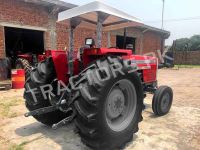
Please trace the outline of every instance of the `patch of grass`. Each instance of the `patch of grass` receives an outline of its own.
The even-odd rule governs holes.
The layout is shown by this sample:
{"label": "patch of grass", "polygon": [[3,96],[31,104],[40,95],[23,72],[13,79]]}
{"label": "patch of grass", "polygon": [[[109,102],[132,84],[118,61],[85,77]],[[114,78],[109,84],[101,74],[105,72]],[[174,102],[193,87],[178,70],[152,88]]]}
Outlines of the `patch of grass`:
{"label": "patch of grass", "polygon": [[16,144],[12,145],[9,149],[10,150],[23,150],[23,148],[24,150],[23,145],[19,144],[21,145],[17,145]]}
{"label": "patch of grass", "polygon": [[9,150],[21,150],[25,149],[23,148],[26,143],[22,142],[22,143],[18,145],[13,143],[1,136],[0,137],[0,146],[2,150],[4,149]]}
{"label": "patch of grass", "polygon": [[173,67],[178,68],[200,68],[200,65],[176,65]]}
{"label": "patch of grass", "polygon": [[39,137],[38,137],[34,139],[29,141],[25,141],[18,145],[16,144],[12,145],[9,149],[10,150],[23,150],[25,145],[26,145],[32,142],[40,139],[44,137],[41,136]]}
{"label": "patch of grass", "polygon": [[6,149],[4,150],[24,150],[24,147],[28,144],[35,141],[43,138],[45,136],[40,136],[28,141],[21,142],[20,144],[15,144],[10,141],[6,139],[0,135],[0,149],[2,150]]}
{"label": "patch of grass", "polygon": [[21,104],[23,100],[21,99],[14,99],[11,98],[7,99],[1,99],[0,102],[0,117],[3,117],[12,118],[17,116],[17,113],[15,112],[11,112],[11,107],[20,105]]}
{"label": "patch of grass", "polygon": [[18,144],[14,144],[8,149],[11,150],[23,150],[25,145],[29,143],[30,142],[27,141],[23,142],[21,144],[17,145]]}

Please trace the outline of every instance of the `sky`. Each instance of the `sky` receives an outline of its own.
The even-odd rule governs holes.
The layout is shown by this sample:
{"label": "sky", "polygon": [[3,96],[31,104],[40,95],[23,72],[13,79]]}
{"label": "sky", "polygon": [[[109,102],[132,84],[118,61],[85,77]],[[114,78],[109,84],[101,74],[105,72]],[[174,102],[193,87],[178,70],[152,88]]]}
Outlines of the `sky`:
{"label": "sky", "polygon": [[[166,40],[166,44],[168,45],[172,44],[173,40],[180,38],[188,38],[194,35],[199,34],[200,34],[200,0],[165,0],[164,22],[164,29],[170,31],[171,33],[170,39]],[[153,26],[161,29],[162,9],[163,0],[99,0],[111,6],[121,10],[125,12],[142,20],[145,24]],[[62,0],[73,4],[82,5],[93,1],[95,0],[72,0],[74,1],[66,0]]]}

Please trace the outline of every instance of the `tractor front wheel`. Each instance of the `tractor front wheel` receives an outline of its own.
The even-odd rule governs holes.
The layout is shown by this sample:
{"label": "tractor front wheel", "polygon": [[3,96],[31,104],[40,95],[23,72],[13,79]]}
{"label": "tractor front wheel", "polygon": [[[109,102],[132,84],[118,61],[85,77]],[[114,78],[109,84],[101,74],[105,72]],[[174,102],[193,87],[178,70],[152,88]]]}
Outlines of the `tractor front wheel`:
{"label": "tractor front wheel", "polygon": [[[114,61],[112,62],[107,58],[101,59],[93,63],[85,70],[85,74],[88,76],[88,80],[82,80],[79,86],[80,87],[78,91],[79,95],[76,99],[74,104],[77,111],[77,116],[75,120],[75,124],[79,131],[82,141],[87,145],[95,149],[112,149],[121,148],[125,144],[132,139],[133,133],[138,132],[138,124],[141,119],[142,108],[143,100],[143,92],[141,82],[137,72],[127,73],[126,67],[123,64],[119,58],[114,58]],[[124,74],[119,73],[119,72],[113,75],[111,66],[115,64],[122,66],[122,70]],[[108,75],[104,71],[106,70],[110,74],[108,79]],[[97,73],[100,70],[100,76]],[[101,75],[103,79],[99,80]],[[116,65],[114,68],[116,69]],[[100,68],[103,67],[104,69]]]}
{"label": "tractor front wheel", "polygon": [[152,106],[153,111],[155,115],[160,116],[166,115],[169,111],[171,107],[173,100],[173,92],[171,88],[167,86],[160,86],[156,91],[153,97]]}

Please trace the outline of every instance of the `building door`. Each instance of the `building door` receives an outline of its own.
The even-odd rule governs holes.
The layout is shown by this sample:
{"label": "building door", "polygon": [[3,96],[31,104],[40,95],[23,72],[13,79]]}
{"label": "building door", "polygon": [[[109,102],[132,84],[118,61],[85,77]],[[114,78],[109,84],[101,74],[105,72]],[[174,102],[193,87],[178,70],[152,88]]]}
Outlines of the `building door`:
{"label": "building door", "polygon": [[117,35],[116,38],[116,46],[120,49],[129,49],[133,51],[133,54],[135,54],[135,44],[136,38],[124,36]]}
{"label": "building door", "polygon": [[5,40],[6,56],[15,58],[19,54],[31,53],[34,54],[42,54],[44,51],[44,32],[42,31],[31,30],[18,28],[6,27],[5,28]]}

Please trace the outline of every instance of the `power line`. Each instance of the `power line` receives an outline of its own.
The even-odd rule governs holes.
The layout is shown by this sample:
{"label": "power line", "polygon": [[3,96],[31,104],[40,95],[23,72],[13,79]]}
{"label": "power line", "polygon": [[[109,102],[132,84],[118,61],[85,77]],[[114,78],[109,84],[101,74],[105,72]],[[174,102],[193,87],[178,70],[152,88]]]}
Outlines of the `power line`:
{"label": "power line", "polygon": [[[182,21],[195,20],[200,20],[200,16],[197,16],[195,17],[182,18],[176,19],[170,19],[164,20],[164,22],[178,22]],[[157,23],[162,22],[162,20],[157,20],[153,21],[144,21],[147,23]]]}

